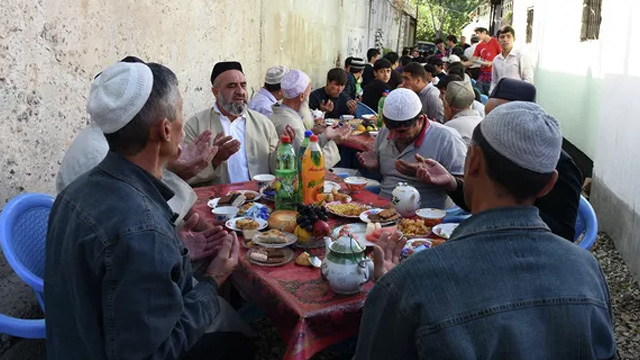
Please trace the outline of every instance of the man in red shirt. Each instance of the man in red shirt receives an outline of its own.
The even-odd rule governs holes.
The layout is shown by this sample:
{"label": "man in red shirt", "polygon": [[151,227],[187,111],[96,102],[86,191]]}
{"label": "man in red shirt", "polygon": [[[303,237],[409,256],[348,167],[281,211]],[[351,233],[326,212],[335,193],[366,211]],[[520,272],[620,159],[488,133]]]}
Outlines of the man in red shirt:
{"label": "man in red shirt", "polygon": [[476,35],[481,41],[477,46],[473,55],[473,59],[464,63],[465,66],[470,66],[475,63],[481,65],[480,73],[475,87],[483,94],[488,95],[491,84],[492,64],[494,58],[503,51],[497,40],[489,34],[487,28],[479,27],[474,30]]}

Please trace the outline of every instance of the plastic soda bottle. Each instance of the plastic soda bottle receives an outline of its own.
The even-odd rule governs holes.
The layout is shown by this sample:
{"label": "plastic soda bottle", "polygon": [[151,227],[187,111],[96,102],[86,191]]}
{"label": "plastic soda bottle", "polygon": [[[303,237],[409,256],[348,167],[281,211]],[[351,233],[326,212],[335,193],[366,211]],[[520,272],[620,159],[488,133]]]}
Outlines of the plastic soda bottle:
{"label": "plastic soda bottle", "polygon": [[383,126],[383,110],[385,99],[386,101],[386,97],[389,93],[389,90],[385,90],[382,95],[383,96],[379,99],[378,106],[378,107],[377,127],[380,128]]}
{"label": "plastic soda bottle", "polygon": [[275,183],[275,206],[276,210],[295,210],[299,201],[299,183],[297,167],[297,158],[289,136],[285,135],[281,137],[281,143],[277,150],[277,154],[275,174],[276,178]]}
{"label": "plastic soda bottle", "polygon": [[310,138],[310,143],[304,154],[302,161],[302,200],[304,204],[315,204],[323,200],[324,196],[325,163],[322,151],[318,143],[318,139],[317,135],[312,135]]}

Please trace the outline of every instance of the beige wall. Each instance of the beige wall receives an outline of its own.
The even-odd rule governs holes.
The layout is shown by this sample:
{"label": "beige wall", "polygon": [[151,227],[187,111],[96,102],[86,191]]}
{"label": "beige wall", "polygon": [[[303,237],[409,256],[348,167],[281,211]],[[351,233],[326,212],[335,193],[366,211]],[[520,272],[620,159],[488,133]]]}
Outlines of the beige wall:
{"label": "beige wall", "polygon": [[91,79],[104,67],[129,54],[135,54],[148,61],[160,62],[174,70],[178,76],[185,100],[185,117],[207,106],[212,102],[209,79],[211,68],[216,61],[234,59],[243,63],[249,86],[255,91],[261,86],[264,72],[271,65],[280,63],[309,72],[316,87],[323,83],[327,71],[350,55],[364,55],[368,46],[369,0],[254,0],[232,1],[190,0],[180,1],[158,0],[54,0],[40,1],[12,0],[0,6],[0,131],[0,162],[4,171],[0,175],[0,205],[21,192],[54,193],[55,176],[64,152],[77,132],[89,122],[85,107]]}

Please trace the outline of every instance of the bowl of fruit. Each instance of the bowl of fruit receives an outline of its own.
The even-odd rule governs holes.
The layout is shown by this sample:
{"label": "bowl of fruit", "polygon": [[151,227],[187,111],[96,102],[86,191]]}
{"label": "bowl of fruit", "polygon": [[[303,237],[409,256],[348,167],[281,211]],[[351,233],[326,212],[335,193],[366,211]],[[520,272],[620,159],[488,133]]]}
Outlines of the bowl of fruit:
{"label": "bowl of fruit", "polygon": [[304,248],[316,248],[324,246],[323,238],[331,234],[331,228],[328,223],[328,213],[326,208],[322,206],[299,204],[297,208],[298,214],[296,221],[297,224],[295,228],[294,233],[298,238],[296,246]]}

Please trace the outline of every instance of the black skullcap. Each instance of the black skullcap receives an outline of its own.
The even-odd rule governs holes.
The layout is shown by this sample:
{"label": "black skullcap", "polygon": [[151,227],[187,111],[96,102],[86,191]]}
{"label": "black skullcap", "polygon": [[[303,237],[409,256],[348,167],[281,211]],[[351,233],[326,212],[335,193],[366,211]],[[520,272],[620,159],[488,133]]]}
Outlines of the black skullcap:
{"label": "black skullcap", "polygon": [[536,102],[536,89],[533,84],[520,80],[508,78],[503,78],[498,83],[490,95],[490,98],[495,98],[513,101],[519,101]]}
{"label": "black skullcap", "polygon": [[237,71],[243,72],[242,66],[239,62],[233,61],[229,61],[227,62],[219,62],[214,65],[211,76],[211,81],[212,85],[217,77],[224,72],[231,70],[239,70]]}
{"label": "black skullcap", "polygon": [[121,60],[120,61],[120,62],[133,63],[145,63],[144,61],[139,58],[138,57],[129,55],[130,56],[127,56]]}

